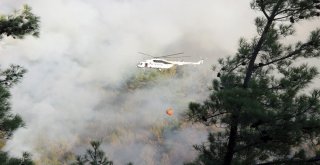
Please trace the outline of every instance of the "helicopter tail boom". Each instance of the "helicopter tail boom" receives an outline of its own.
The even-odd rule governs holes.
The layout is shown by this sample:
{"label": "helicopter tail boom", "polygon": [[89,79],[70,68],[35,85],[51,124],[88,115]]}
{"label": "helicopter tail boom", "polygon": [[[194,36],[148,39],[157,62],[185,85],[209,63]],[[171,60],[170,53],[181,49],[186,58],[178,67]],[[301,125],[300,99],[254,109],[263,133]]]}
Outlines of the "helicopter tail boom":
{"label": "helicopter tail boom", "polygon": [[195,63],[196,64],[203,64],[204,60],[201,60]]}
{"label": "helicopter tail boom", "polygon": [[198,65],[203,64],[203,60],[201,60],[197,62],[188,62],[176,61],[172,61],[173,64],[180,65]]}

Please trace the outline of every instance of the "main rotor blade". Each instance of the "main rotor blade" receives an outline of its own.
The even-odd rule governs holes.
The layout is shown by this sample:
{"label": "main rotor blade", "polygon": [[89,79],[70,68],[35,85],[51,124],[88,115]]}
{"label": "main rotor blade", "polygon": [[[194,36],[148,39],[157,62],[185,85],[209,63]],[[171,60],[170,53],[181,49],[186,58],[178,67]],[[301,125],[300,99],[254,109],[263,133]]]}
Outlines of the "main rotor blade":
{"label": "main rotor blade", "polygon": [[166,57],[173,56],[181,54],[183,54],[183,52],[179,53],[171,54],[168,55],[160,56],[158,57]]}
{"label": "main rotor blade", "polygon": [[165,57],[168,58],[174,58],[187,57],[192,57],[190,56],[179,56],[177,57]]}
{"label": "main rotor blade", "polygon": [[137,53],[141,54],[155,58],[157,58],[153,56],[145,53],[139,52]]}

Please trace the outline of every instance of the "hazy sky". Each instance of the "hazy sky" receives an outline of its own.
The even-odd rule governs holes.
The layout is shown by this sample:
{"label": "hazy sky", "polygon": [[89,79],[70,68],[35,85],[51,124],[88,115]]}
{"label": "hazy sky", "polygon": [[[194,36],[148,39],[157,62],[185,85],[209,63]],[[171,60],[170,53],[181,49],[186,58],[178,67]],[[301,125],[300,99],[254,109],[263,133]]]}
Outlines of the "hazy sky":
{"label": "hazy sky", "polygon": [[[11,38],[5,38],[0,41],[0,58],[3,68],[11,63],[23,65],[28,71],[21,83],[12,89],[12,107],[14,112],[21,114],[26,123],[26,128],[19,129],[5,147],[14,155],[18,155],[23,151],[30,151],[37,158],[42,157],[59,144],[65,144],[67,149],[78,152],[79,148],[87,147],[88,143],[82,144],[85,139],[101,138],[105,141],[104,148],[110,158],[116,162],[123,163],[131,161],[137,164],[179,164],[194,157],[195,153],[192,149],[192,144],[197,144],[206,139],[206,131],[195,126],[186,126],[176,131],[165,132],[163,145],[159,147],[150,142],[151,133],[153,128],[160,123],[171,122],[175,120],[166,116],[165,111],[166,107],[173,107],[176,111],[175,118],[186,110],[189,101],[200,101],[208,97],[207,88],[215,74],[209,69],[219,57],[235,54],[239,38],[244,36],[250,38],[255,34],[254,17],[259,13],[250,9],[248,0],[243,1],[229,0],[74,0],[0,0],[0,13],[5,14],[9,13],[27,3],[33,8],[33,12],[41,18],[41,27],[40,38],[27,37],[23,40],[15,40]],[[135,65],[144,58],[136,52],[143,52],[155,55],[160,55],[181,52],[192,57],[183,60],[188,61],[206,60],[204,65],[194,68],[188,68],[184,71],[189,73],[182,77],[162,81],[157,84],[131,92],[123,92],[123,86],[129,78],[141,72]],[[309,30],[319,27],[319,23],[313,22],[307,24],[299,22],[297,35],[287,41],[297,38],[304,39]],[[115,142],[109,137],[115,133],[122,142]],[[173,146],[165,150],[163,146]]]}

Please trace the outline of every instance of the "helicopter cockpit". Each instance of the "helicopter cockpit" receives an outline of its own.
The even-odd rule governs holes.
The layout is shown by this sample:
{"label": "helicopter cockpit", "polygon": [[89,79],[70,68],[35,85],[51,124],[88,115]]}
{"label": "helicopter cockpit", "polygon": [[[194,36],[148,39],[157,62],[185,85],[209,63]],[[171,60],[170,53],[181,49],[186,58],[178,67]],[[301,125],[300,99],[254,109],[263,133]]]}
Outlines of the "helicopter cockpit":
{"label": "helicopter cockpit", "polygon": [[148,67],[148,63],[144,62],[141,62],[136,66],[140,68],[147,67]]}

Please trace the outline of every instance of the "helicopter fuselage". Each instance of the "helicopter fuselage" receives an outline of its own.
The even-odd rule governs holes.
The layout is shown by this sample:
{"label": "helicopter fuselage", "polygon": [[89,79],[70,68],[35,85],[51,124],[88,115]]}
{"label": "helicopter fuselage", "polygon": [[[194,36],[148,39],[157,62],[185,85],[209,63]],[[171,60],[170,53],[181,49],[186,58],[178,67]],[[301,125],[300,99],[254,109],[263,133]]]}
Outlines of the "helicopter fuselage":
{"label": "helicopter fuselage", "polygon": [[203,63],[203,60],[201,60],[197,62],[191,62],[175,61],[170,61],[163,59],[152,59],[148,60],[141,62],[137,65],[137,67],[142,68],[147,68],[164,69],[168,69],[174,66],[175,65],[198,65]]}

